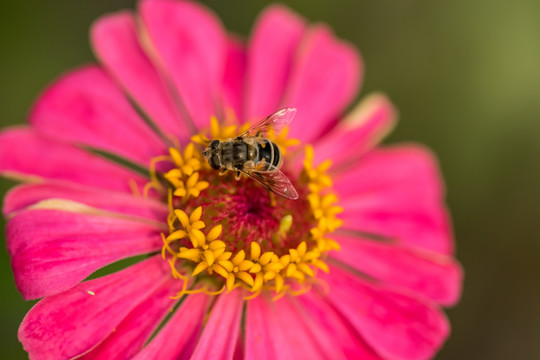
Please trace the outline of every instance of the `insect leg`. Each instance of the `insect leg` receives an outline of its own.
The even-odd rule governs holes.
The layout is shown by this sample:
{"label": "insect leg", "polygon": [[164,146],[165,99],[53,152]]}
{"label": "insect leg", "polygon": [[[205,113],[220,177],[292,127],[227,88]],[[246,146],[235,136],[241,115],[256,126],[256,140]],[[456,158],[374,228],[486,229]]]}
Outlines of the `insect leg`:
{"label": "insect leg", "polygon": [[271,191],[269,191],[270,203],[272,207],[276,207],[276,198],[273,192]]}

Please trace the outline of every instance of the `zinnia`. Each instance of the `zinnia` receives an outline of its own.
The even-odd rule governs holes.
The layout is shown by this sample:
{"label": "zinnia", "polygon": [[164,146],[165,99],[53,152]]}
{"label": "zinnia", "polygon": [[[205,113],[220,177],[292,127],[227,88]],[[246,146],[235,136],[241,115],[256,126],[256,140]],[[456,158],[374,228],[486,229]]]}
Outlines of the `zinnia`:
{"label": "zinnia", "polygon": [[[370,95],[342,119],[341,114],[354,97],[362,75],[359,55],[353,47],[335,38],[325,25],[308,25],[306,21],[282,6],[272,6],[263,12],[246,44],[225,32],[216,17],[202,6],[188,1],[150,0],[140,2],[138,13],[122,12],[100,18],[92,28],[92,44],[102,65],[88,65],[67,74],[45,91],[30,114],[30,126],[7,129],[0,134],[0,172],[27,183],[11,190],[4,202],[8,246],[17,285],[25,299],[43,298],[26,315],[19,330],[19,338],[31,359],[180,359],[283,359],[424,359],[432,357],[449,334],[449,325],[439,306],[453,305],[459,298],[462,273],[454,257],[448,216],[443,203],[444,192],[435,160],[429,151],[418,145],[375,147],[394,124],[396,113],[384,95]],[[286,106],[298,109],[290,129],[267,135],[283,150],[283,170],[301,195],[297,201],[274,196],[247,177],[235,181],[234,174],[218,175],[200,154],[210,139],[231,139],[252,123]],[[138,255],[148,255],[138,263],[106,276],[82,281],[101,267]]]}

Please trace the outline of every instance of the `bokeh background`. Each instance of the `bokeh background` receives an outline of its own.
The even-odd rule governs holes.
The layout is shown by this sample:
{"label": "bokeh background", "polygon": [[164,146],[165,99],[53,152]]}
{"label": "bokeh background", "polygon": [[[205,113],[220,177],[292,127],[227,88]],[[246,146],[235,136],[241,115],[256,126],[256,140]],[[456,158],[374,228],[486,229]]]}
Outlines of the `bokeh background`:
{"label": "bokeh background", "polygon": [[[540,2],[536,0],[518,0],[509,2],[455,0],[451,1],[405,0],[351,1],[294,0],[287,4],[310,20],[329,23],[338,35],[356,45],[362,52],[366,69],[362,95],[376,90],[386,92],[400,110],[401,118],[398,127],[385,142],[416,141],[427,144],[438,154],[448,187],[448,202],[453,214],[459,259],[466,270],[465,287],[462,301],[447,312],[453,327],[452,335],[436,359],[540,359],[540,71]],[[21,1],[2,1],[0,5],[0,122],[2,126],[23,123],[30,106],[40,91],[58,75],[69,69],[94,60],[88,41],[88,29],[93,20],[105,13],[135,6],[135,0],[25,0]],[[0,359],[23,359],[27,358],[16,338],[17,327],[32,303],[23,301],[15,287],[6,251],[3,245],[0,251]],[[256,16],[269,1],[205,0],[206,4],[216,11],[228,29],[243,35],[248,34]],[[12,183],[1,178],[0,193],[2,197]]]}

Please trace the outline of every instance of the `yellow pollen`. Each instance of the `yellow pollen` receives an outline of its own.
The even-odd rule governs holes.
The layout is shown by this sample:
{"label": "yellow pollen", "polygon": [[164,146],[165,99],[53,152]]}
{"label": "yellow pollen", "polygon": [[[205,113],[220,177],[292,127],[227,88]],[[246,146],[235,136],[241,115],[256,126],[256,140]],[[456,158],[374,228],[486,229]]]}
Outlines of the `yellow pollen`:
{"label": "yellow pollen", "polygon": [[176,167],[166,173],[164,176],[174,188],[173,195],[186,200],[191,196],[195,198],[199,196],[202,191],[209,187],[209,182],[200,180],[200,174],[198,171],[203,167],[203,161],[198,151],[194,151],[194,143],[188,144],[184,150],[184,155],[182,156],[178,150],[173,148],[169,149],[170,155],[174,164]]}
{"label": "yellow pollen", "polygon": [[[265,291],[273,292],[277,297],[287,293],[296,295],[309,291],[319,270],[328,272],[328,266],[325,261],[329,251],[339,250],[339,244],[327,236],[343,224],[338,216],[343,210],[338,204],[338,197],[331,192],[332,180],[327,173],[332,161],[326,161],[316,167],[313,166],[314,152],[310,145],[305,146],[305,158],[299,181],[309,192],[303,196],[310,211],[305,216],[309,217],[308,223],[312,225],[293,247],[276,250],[263,249],[260,245],[277,239],[278,244],[294,231],[299,222],[293,220],[293,215],[286,215],[282,217],[272,239],[251,242],[245,250],[234,246],[237,241],[243,244],[242,239],[232,239],[222,224],[207,225],[219,210],[208,203],[208,197],[213,196],[212,187],[219,182],[207,176],[213,173],[195,144],[207,146],[212,138],[222,140],[235,137],[249,128],[249,124],[239,125],[232,121],[227,126],[220,125],[216,118],[212,118],[209,130],[192,137],[192,141],[181,151],[176,148],[169,148],[169,154],[154,159],[150,166],[151,181],[144,190],[154,189],[167,196],[170,213],[168,217],[169,233],[163,235],[162,256],[168,260],[173,277],[184,280],[184,286],[175,298],[185,294],[202,292],[213,295],[240,287],[251,293],[249,299]],[[295,139],[287,139],[287,128],[279,134],[268,133],[268,138],[275,142],[285,155],[288,148],[300,143]],[[174,166],[161,177],[156,174],[156,163],[166,161]]]}
{"label": "yellow pollen", "polygon": [[307,145],[305,148],[304,173],[306,175],[310,192],[315,193],[319,193],[326,189],[330,188],[332,185],[332,181],[330,177],[326,174],[331,165],[331,160],[327,160],[322,163],[315,168],[313,167],[314,151],[312,145]]}
{"label": "yellow pollen", "polygon": [[283,156],[285,156],[286,155],[289,148],[296,146],[300,144],[300,140],[293,138],[287,138],[289,130],[289,128],[286,128],[281,131],[281,133],[276,136],[274,132],[270,131],[268,135],[268,138],[278,145],[281,150]]}
{"label": "yellow pollen", "polygon": [[283,237],[284,236],[288,233],[291,228],[293,223],[293,219],[292,215],[286,215],[281,219],[279,229],[279,235]]}
{"label": "yellow pollen", "polygon": [[247,123],[241,126],[237,124],[235,119],[231,119],[232,124],[221,127],[216,117],[211,117],[210,133],[210,137],[206,136],[204,132],[196,135],[192,136],[191,141],[194,143],[201,145],[206,146],[210,143],[210,139],[224,140],[235,137],[239,134],[247,130],[251,126]]}

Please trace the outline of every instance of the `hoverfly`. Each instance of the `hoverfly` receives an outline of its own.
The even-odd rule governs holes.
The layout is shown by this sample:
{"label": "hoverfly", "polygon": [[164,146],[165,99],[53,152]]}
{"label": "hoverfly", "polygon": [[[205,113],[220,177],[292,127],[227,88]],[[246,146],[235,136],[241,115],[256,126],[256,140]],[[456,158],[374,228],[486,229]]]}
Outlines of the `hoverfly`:
{"label": "hoverfly", "polygon": [[254,180],[265,188],[285,198],[294,200],[298,198],[298,193],[285,174],[279,170],[283,161],[280,147],[266,137],[269,131],[273,131],[276,135],[291,122],[296,112],[296,108],[285,108],[269,116],[243,133],[234,138],[230,138],[222,141],[218,140],[211,140],[208,147],[202,153],[212,168],[224,173],[229,170],[236,172],[237,181],[241,173]]}

